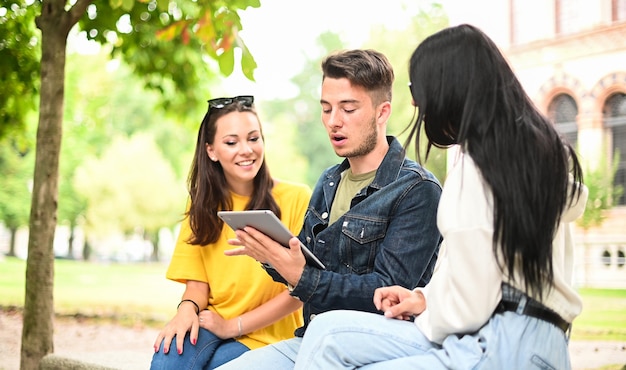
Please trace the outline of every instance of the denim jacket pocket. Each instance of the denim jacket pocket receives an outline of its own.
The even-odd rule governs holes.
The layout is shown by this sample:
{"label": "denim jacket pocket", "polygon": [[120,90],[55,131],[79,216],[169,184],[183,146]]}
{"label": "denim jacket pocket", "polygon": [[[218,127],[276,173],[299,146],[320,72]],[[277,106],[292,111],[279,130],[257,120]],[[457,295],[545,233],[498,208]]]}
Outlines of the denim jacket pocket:
{"label": "denim jacket pocket", "polygon": [[341,263],[347,267],[352,273],[363,274],[372,272],[379,242],[385,238],[388,223],[387,219],[364,217],[355,217],[352,215],[343,219],[342,228],[342,233],[345,237],[346,242],[344,246],[345,249],[341,255],[346,259]]}

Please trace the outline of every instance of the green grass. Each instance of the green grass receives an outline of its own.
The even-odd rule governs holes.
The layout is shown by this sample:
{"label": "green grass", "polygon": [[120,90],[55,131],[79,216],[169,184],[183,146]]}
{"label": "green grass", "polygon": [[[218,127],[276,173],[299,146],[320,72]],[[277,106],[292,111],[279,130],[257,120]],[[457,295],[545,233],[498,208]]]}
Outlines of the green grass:
{"label": "green grass", "polygon": [[[165,279],[166,264],[158,263],[128,264],[102,263],[88,263],[80,261],[55,260],[54,300],[56,313],[60,315],[88,317],[111,319],[125,323],[142,322],[146,324],[160,326],[172,317],[184,289],[183,285]],[[584,305],[583,312],[573,323],[572,340],[626,340],[626,289],[590,289],[579,289]],[[24,301],[26,261],[15,258],[7,258],[0,262],[0,307],[23,307]]]}
{"label": "green grass", "polygon": [[578,290],[583,300],[583,310],[581,314],[574,322],[572,332],[572,339],[577,340],[626,340],[626,290],[622,289],[597,289],[583,288]]}
{"label": "green grass", "polygon": [[[80,261],[62,260],[55,260],[54,297],[55,312],[60,315],[102,318],[126,322],[142,321],[149,324],[161,325],[172,317],[185,286],[165,279],[166,264],[159,263],[124,264],[110,263],[88,263]],[[26,262],[20,259],[7,257],[0,264],[0,307],[23,307],[24,299]]]}

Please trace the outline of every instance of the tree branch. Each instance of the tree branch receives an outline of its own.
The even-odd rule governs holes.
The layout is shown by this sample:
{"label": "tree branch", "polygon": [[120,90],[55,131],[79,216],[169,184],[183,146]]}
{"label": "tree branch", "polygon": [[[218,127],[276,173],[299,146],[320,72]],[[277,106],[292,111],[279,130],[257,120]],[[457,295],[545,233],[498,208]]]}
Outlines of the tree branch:
{"label": "tree branch", "polygon": [[94,1],[92,0],[77,0],[77,2],[71,8],[69,12],[69,15],[70,19],[69,19],[71,26],[75,25],[78,21],[85,14],[87,7]]}

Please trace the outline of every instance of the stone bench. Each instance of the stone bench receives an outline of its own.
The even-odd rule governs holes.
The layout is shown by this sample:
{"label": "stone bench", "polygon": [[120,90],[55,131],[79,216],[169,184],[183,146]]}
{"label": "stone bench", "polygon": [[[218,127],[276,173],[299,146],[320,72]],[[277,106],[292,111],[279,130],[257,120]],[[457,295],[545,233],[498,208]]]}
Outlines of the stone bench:
{"label": "stone bench", "polygon": [[47,354],[41,361],[39,367],[40,370],[116,370],[115,368],[107,367],[95,364],[88,363],[78,360],[60,356],[53,354]]}

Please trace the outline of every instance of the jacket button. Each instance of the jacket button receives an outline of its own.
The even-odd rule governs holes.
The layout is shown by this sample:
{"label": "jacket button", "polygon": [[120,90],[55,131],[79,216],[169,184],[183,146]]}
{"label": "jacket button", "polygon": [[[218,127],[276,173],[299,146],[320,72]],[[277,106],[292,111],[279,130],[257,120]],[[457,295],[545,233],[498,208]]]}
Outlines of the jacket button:
{"label": "jacket button", "polygon": [[310,317],[310,321],[312,321],[316,316],[316,314],[311,314]]}
{"label": "jacket button", "polygon": [[322,216],[323,220],[324,219],[328,218],[328,214],[327,212],[323,212],[321,216]]}

